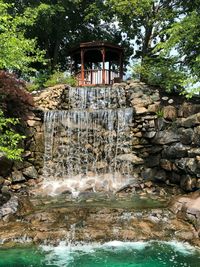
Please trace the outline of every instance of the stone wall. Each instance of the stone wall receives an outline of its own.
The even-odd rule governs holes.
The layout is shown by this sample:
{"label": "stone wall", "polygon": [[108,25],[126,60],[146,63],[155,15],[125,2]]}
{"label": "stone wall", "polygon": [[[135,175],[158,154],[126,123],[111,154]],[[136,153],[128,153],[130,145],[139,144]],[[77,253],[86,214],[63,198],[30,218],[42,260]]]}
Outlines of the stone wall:
{"label": "stone wall", "polygon": [[26,138],[23,145],[25,150],[22,156],[22,161],[13,161],[8,159],[2,154],[0,154],[0,205],[7,201],[10,196],[9,192],[12,191],[16,192],[21,191],[26,191],[26,188],[31,185],[35,185],[38,181],[39,175],[41,173],[43,165],[44,139],[43,123],[42,122],[43,114],[37,110],[33,110],[28,113],[25,121],[20,125],[21,129],[26,136]]}
{"label": "stone wall", "polygon": [[[134,176],[139,178],[141,177],[146,181],[150,180],[161,183],[172,184],[177,184],[186,191],[194,191],[200,187],[200,104],[196,101],[187,101],[182,97],[175,95],[168,95],[162,92],[157,88],[150,87],[143,83],[135,81],[130,81],[126,83],[114,84],[112,91],[124,92],[119,97],[119,102],[114,105],[123,105],[126,101],[126,106],[132,107],[134,111],[133,121],[131,127],[131,153],[124,154],[123,159],[125,158],[132,162],[135,172]],[[43,111],[48,110],[61,109],[67,109],[72,107],[69,101],[69,87],[66,85],[59,85],[39,92],[34,96],[36,108],[32,110],[27,118],[26,125],[27,138],[25,142],[25,152],[23,156],[23,162],[13,162],[0,155],[0,180],[1,192],[6,194],[9,190],[16,191],[21,190],[40,181],[43,166],[44,144]]]}
{"label": "stone wall", "polygon": [[[132,153],[124,154],[124,158],[128,158],[134,166],[135,172],[135,177],[141,177],[145,180],[152,180],[156,182],[170,184],[177,184],[186,191],[194,191],[200,187],[200,150],[199,146],[200,142],[200,106],[198,99],[190,101],[176,94],[168,94],[158,89],[136,81],[129,81],[126,83],[114,84],[112,91],[124,89],[125,94],[118,97],[127,104],[126,105],[133,108],[134,112],[131,134],[132,139],[131,147]],[[43,110],[62,109],[68,109],[73,107],[69,100],[69,95],[68,86],[64,85],[60,85],[44,91],[35,96],[36,107]],[[36,167],[40,168],[37,162],[41,162],[42,151],[35,151],[36,159]],[[41,140],[42,132],[36,134],[35,143],[37,148],[37,140]]]}

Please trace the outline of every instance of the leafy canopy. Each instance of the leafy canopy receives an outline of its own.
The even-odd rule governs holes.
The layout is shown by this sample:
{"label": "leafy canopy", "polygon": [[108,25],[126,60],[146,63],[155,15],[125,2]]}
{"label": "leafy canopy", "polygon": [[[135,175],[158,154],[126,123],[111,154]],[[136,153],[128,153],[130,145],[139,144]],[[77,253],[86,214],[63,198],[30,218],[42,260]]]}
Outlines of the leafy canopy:
{"label": "leafy canopy", "polygon": [[37,12],[32,12],[31,8],[27,8],[22,15],[14,16],[9,13],[9,9],[13,6],[11,4],[7,4],[4,0],[0,0],[0,69],[15,70],[23,72],[28,72],[35,69],[31,68],[31,64],[39,61],[42,62],[43,58],[43,53],[37,48],[36,43],[36,38],[28,39],[25,35],[25,28],[29,27],[34,24],[34,21],[37,15]]}

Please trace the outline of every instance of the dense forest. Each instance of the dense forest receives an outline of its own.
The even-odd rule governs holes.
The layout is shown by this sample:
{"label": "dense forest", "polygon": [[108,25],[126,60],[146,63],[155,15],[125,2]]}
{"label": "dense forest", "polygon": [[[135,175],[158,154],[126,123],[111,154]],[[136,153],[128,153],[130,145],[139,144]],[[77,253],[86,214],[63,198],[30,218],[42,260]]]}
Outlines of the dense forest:
{"label": "dense forest", "polygon": [[166,0],[40,0],[23,0],[19,1],[7,0],[0,0],[0,120],[0,149],[11,158],[19,158],[21,151],[16,145],[24,139],[23,135],[18,135],[14,129],[19,120],[7,117],[9,103],[12,99],[14,104],[20,99],[25,106],[30,100],[24,90],[23,92],[24,83],[17,78],[29,83],[28,90],[35,90],[49,84],[54,80],[74,82],[73,77],[63,75],[69,71],[69,50],[78,43],[96,40],[103,40],[119,44],[125,49],[125,63],[131,70],[132,76],[153,85],[158,85],[168,91],[175,90],[190,97],[194,94],[199,92],[200,64],[200,1]]}

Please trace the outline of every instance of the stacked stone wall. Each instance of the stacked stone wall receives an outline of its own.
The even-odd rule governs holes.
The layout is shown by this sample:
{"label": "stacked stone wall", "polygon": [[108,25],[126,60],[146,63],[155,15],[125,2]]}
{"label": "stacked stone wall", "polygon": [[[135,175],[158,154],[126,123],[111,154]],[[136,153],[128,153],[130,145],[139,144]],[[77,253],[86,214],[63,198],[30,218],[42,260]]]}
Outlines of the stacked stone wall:
{"label": "stacked stone wall", "polygon": [[[123,88],[125,93],[121,99],[126,102],[126,105],[133,108],[133,119],[131,127],[131,143],[129,143],[129,153],[124,152],[123,160],[127,159],[132,162],[135,171],[134,176],[140,178],[142,177],[146,182],[150,180],[157,183],[176,184],[186,191],[196,191],[200,186],[200,104],[196,101],[188,101],[176,95],[168,95],[162,92],[157,88],[151,87],[143,83],[135,81],[130,81],[126,83],[114,84],[112,89]],[[69,108],[69,87],[66,85],[59,85],[39,92],[34,96],[35,102],[35,109],[31,111],[26,121],[27,131],[27,138],[25,144],[25,151],[22,162],[13,162],[0,155],[0,177],[1,191],[6,192],[10,190],[18,191],[30,185],[34,185],[39,182],[42,174],[44,149],[44,136],[43,113],[46,110],[60,110]]]}

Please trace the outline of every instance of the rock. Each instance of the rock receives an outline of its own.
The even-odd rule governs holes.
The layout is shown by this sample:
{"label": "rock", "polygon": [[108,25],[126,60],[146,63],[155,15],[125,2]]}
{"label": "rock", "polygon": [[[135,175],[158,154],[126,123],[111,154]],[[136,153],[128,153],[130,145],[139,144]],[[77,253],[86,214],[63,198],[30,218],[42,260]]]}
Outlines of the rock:
{"label": "rock", "polygon": [[188,145],[192,143],[193,138],[194,134],[193,130],[188,128],[189,129],[186,129],[182,128],[178,130],[178,132],[180,135],[180,142],[184,144],[184,145]]}
{"label": "rock", "polygon": [[196,127],[195,126],[193,139],[193,144],[197,146],[200,146],[200,126]]}
{"label": "rock", "polygon": [[134,106],[134,108],[136,115],[140,115],[146,113],[147,113],[148,110],[144,107],[140,106]]}
{"label": "rock", "polygon": [[175,164],[179,169],[183,170],[187,173],[194,174],[198,176],[200,175],[200,165],[199,161],[195,158],[181,158],[183,159],[175,160]]}
{"label": "rock", "polygon": [[160,181],[165,182],[167,178],[166,173],[164,170],[159,170],[155,173],[154,178],[155,182],[156,180]]}
{"label": "rock", "polygon": [[4,194],[10,193],[9,192],[9,187],[6,185],[5,185],[1,188],[1,192]]}
{"label": "rock", "polygon": [[141,175],[144,180],[153,180],[154,177],[156,173],[157,169],[153,168],[155,169],[149,168],[147,168],[143,171],[142,171]]}
{"label": "rock", "polygon": [[166,146],[163,151],[162,154],[162,156],[163,158],[172,159],[187,157],[189,148],[188,146],[185,146],[181,143],[175,143],[177,144],[173,144],[170,146]]}
{"label": "rock", "polygon": [[173,165],[174,164],[170,161],[166,159],[161,159],[160,162],[161,169],[162,167],[163,169],[168,171],[172,171]]}
{"label": "rock", "polygon": [[34,120],[27,120],[27,122],[28,126],[33,127],[36,123],[36,121]]}
{"label": "rock", "polygon": [[18,198],[16,196],[12,196],[8,202],[3,205],[0,209],[0,219],[1,219],[6,216],[12,214],[16,213],[18,208]]}
{"label": "rock", "polygon": [[35,142],[35,150],[33,151],[38,152],[39,152],[43,153],[44,151],[44,134],[42,133],[38,133],[34,136]]}
{"label": "rock", "polygon": [[159,110],[160,106],[160,102],[156,102],[158,103],[155,103],[151,105],[148,106],[148,113],[155,113]]}
{"label": "rock", "polygon": [[163,101],[167,101],[169,98],[170,97],[164,96],[162,98]]}
{"label": "rock", "polygon": [[145,161],[141,158],[140,158],[134,154],[121,154],[123,155],[118,155],[116,158],[116,159],[124,161],[129,161],[136,165],[143,164],[144,162]]}
{"label": "rock", "polygon": [[22,172],[15,170],[16,171],[12,172],[12,182],[21,182],[26,181],[25,177],[23,176]]}
{"label": "rock", "polygon": [[173,204],[172,208],[173,212],[179,213],[185,220],[189,220],[195,227],[198,233],[200,230],[200,192],[193,192],[195,193],[191,193],[186,196],[181,197],[177,199],[177,201]]}
{"label": "rock", "polygon": [[175,120],[177,117],[177,111],[175,107],[170,105],[163,107],[163,115],[164,119],[171,120]]}
{"label": "rock", "polygon": [[186,118],[179,119],[176,123],[177,123],[177,125],[182,127],[189,128],[196,126],[200,124],[200,113],[199,113],[192,115]]}
{"label": "rock", "polygon": [[197,181],[195,177],[191,177],[190,175],[183,175],[182,177],[181,175],[180,185],[182,189],[188,192],[194,191],[193,190],[195,187],[196,189],[196,183]]}
{"label": "rock", "polygon": [[22,188],[22,184],[13,184],[15,185],[11,185],[11,189],[15,191],[17,191],[21,189]]}
{"label": "rock", "polygon": [[169,99],[168,102],[170,104],[174,103],[174,100],[173,99]]}
{"label": "rock", "polygon": [[186,102],[184,103],[180,106],[178,114],[179,112],[179,117],[186,117],[184,118],[191,116],[189,115],[195,114],[199,112],[200,112],[200,106],[199,104],[189,103]]}
{"label": "rock", "polygon": [[145,186],[150,188],[150,187],[154,186],[153,185],[152,181],[149,181],[144,183]]}
{"label": "rock", "polygon": [[166,144],[170,144],[176,142],[178,142],[180,140],[180,136],[176,133],[173,131],[169,130],[166,130],[158,132],[152,141],[152,143],[157,144],[163,145]]}
{"label": "rock", "polygon": [[145,132],[143,135],[143,137],[150,139],[153,139],[151,138],[155,137],[156,133],[155,131],[151,131],[149,132]]}
{"label": "rock", "polygon": [[200,156],[200,148],[190,148],[188,151],[188,155],[189,157],[193,157]]}
{"label": "rock", "polygon": [[149,155],[151,156],[146,159],[145,163],[147,167],[154,167],[159,166],[160,160],[160,155]]}
{"label": "rock", "polygon": [[173,172],[171,173],[170,182],[176,184],[180,184],[181,179],[181,175],[175,172]]}
{"label": "rock", "polygon": [[4,182],[6,180],[2,177],[0,177],[0,187]]}
{"label": "rock", "polygon": [[10,160],[6,158],[3,154],[4,153],[0,153],[0,176],[5,177],[9,175],[11,171],[13,165],[13,161]]}
{"label": "rock", "polygon": [[24,176],[29,178],[32,179],[37,179],[38,177],[38,173],[34,166],[30,166],[30,167],[23,169],[22,172]]}

